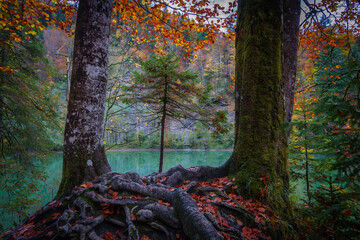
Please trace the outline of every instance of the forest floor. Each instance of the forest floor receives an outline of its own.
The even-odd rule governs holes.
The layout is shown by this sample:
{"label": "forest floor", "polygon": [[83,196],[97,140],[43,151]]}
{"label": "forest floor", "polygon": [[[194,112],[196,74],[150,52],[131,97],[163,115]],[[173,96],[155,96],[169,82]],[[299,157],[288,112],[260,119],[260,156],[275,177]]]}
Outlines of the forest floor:
{"label": "forest floor", "polygon": [[241,198],[236,185],[226,177],[220,177],[204,180],[205,176],[217,176],[222,173],[221,167],[212,167],[204,166],[185,169],[179,165],[163,173],[156,173],[142,178],[136,173],[128,173],[122,174],[111,172],[103,175],[91,182],[87,182],[74,188],[70,195],[48,203],[35,213],[27,218],[14,229],[6,231],[0,238],[5,240],[68,239],[90,239],[94,240],[137,239],[145,240],[154,239],[158,240],[167,239],[204,239],[208,240],[217,239],[278,239],[277,235],[282,227],[282,220],[273,213],[269,207],[255,200]]}

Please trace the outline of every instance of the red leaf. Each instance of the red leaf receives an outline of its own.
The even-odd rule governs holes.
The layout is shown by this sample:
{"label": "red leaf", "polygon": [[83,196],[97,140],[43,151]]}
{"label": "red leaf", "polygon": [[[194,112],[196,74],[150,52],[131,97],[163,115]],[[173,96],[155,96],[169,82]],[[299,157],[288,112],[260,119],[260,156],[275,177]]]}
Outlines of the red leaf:
{"label": "red leaf", "polygon": [[30,223],[29,224],[23,225],[17,232],[14,237],[15,238],[22,235],[27,231],[34,227],[34,224]]}
{"label": "red leaf", "polygon": [[55,208],[59,208],[62,204],[62,203],[63,202],[59,201],[55,204]]}
{"label": "red leaf", "polygon": [[53,235],[54,231],[50,230],[52,231],[49,231],[48,234],[47,232],[45,236],[47,237],[51,237],[49,236]]}
{"label": "red leaf", "polygon": [[162,205],[169,206],[170,206],[170,203],[165,202],[161,200],[158,200],[158,203]]}
{"label": "red leaf", "polygon": [[261,213],[265,213],[266,209],[265,211],[265,208],[260,207],[259,209],[258,207],[258,211],[263,212]]}
{"label": "red leaf", "polygon": [[56,219],[60,216],[61,216],[61,213],[57,212],[55,214],[54,212],[51,216],[50,214],[50,218],[49,216],[48,218],[43,220],[43,222],[47,222],[45,221]]}
{"label": "red leaf", "polygon": [[222,234],[225,238],[225,240],[231,240],[230,235],[229,237],[226,233],[222,233]]}
{"label": "red leaf", "polygon": [[219,225],[222,225],[224,227],[228,228],[232,227],[230,225],[224,217],[220,216],[215,219],[221,224]]}
{"label": "red leaf", "polygon": [[345,215],[348,216],[353,212],[349,209],[346,209],[344,212]]}
{"label": "red leaf", "polygon": [[141,237],[141,240],[151,240],[148,236],[144,235]]}
{"label": "red leaf", "polygon": [[118,197],[119,192],[113,192],[112,197],[112,199],[117,199]]}
{"label": "red leaf", "polygon": [[115,236],[112,234],[112,233],[108,232],[102,237],[106,240],[116,240]]}
{"label": "red leaf", "polygon": [[52,201],[47,205],[49,206],[53,206],[58,202],[55,200],[53,201]]}
{"label": "red leaf", "polygon": [[91,182],[86,182],[86,186],[89,187],[93,186],[94,184]]}

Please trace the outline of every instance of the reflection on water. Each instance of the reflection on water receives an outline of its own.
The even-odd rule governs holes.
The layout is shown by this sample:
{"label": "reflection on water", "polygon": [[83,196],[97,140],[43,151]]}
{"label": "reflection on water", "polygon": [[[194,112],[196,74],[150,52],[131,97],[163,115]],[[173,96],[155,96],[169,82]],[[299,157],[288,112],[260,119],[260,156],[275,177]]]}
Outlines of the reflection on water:
{"label": "reflection on water", "polygon": [[[140,176],[145,176],[158,171],[159,163],[159,152],[153,151],[138,151],[136,152],[108,152],[107,157],[113,171],[122,173],[131,171],[139,173]],[[199,151],[169,151],[164,153],[164,159],[163,170],[165,171],[172,167],[180,164],[186,168],[194,166],[206,165],[213,166],[218,166],[225,162],[228,158],[232,152]]]}
{"label": "reflection on water", "polygon": [[[126,151],[122,152],[107,152],[107,157],[110,165],[113,171],[123,173],[131,171],[132,172],[136,172],[141,176],[145,176],[158,171],[160,155],[158,151]],[[164,154],[164,160],[163,171],[180,164],[186,168],[194,166],[206,165],[213,166],[219,166],[227,160],[231,153],[226,151],[166,151]],[[62,154],[54,154],[50,159],[46,171],[49,176],[43,186],[39,186],[39,192],[35,196],[41,196],[41,205],[42,205],[52,200],[56,193],[61,179],[62,169]],[[12,223],[18,219],[14,213],[3,211],[0,208],[0,224],[7,228],[11,227]],[[6,194],[0,190],[0,207],[1,204],[9,201]],[[34,211],[40,206],[34,206]]]}

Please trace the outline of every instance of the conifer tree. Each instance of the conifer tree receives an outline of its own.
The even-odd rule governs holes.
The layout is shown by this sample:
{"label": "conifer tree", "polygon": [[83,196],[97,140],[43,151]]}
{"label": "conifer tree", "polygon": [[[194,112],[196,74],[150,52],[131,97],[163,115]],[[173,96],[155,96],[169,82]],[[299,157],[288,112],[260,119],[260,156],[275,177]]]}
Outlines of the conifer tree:
{"label": "conifer tree", "polygon": [[227,123],[226,112],[222,111],[215,112],[207,102],[209,89],[204,88],[197,80],[198,76],[188,70],[182,71],[180,69],[179,59],[173,54],[155,56],[146,61],[140,63],[144,73],[134,72],[133,84],[123,87],[129,97],[123,100],[127,103],[136,103],[146,107],[147,111],[141,115],[143,122],[150,123],[155,123],[156,128],[160,129],[161,133],[160,144],[160,157],[159,172],[162,172],[163,162],[165,128],[166,122],[170,119],[180,122],[183,126],[188,127],[182,120],[189,119],[196,121],[200,121],[211,129],[216,133],[225,133],[230,129]]}

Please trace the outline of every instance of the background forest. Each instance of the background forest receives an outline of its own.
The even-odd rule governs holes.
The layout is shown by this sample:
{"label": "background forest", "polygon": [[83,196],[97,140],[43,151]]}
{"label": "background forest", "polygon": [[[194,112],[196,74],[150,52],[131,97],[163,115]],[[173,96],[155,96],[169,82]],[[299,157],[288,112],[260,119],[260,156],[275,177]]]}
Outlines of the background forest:
{"label": "background forest", "polygon": [[[315,17],[306,14],[301,25],[298,67],[293,122],[284,127],[291,131],[289,158],[292,187],[291,199],[298,219],[299,239],[306,235],[313,239],[319,236],[341,237],[354,240],[358,233],[360,214],[359,198],[360,140],[360,44],[358,18],[354,15],[332,15],[338,7],[324,0],[319,6],[326,6],[331,14]],[[8,25],[1,23],[7,21],[2,16],[0,23],[0,146],[1,151],[0,166],[0,213],[11,212],[17,215],[19,220],[30,213],[34,207],[40,204],[39,197],[29,195],[30,192],[37,192],[38,185],[49,177],[44,170],[52,153],[62,151],[65,120],[71,74],[73,37],[71,33],[75,24],[55,27],[51,26],[41,27],[33,25],[19,29],[16,36],[6,29]],[[118,29],[115,20],[111,28],[110,58],[104,128],[104,144],[107,149],[134,148],[160,148],[160,129],[152,102],[132,101],[131,87],[136,79],[134,72],[144,73],[143,62],[155,57],[171,53],[178,58],[181,70],[196,73],[196,86],[206,90],[206,98],[202,101],[194,100],[201,108],[227,112],[228,131],[217,134],[214,127],[200,124],[211,120],[193,117],[185,118],[180,122],[170,119],[165,125],[164,147],[174,149],[232,149],[234,144],[234,109],[235,45],[233,37],[218,36],[216,41],[190,53],[177,43],[157,41],[148,28],[141,26],[134,32]],[[183,38],[204,40],[206,35],[196,32],[188,32]],[[351,1],[350,5],[344,7],[350,12],[359,13],[359,3]],[[60,12],[50,13],[59,22],[69,17]],[[317,8],[313,5],[303,6],[307,14]],[[11,2],[1,1],[1,16],[5,15],[4,6]],[[0,222],[0,231],[4,230],[12,223]]]}

